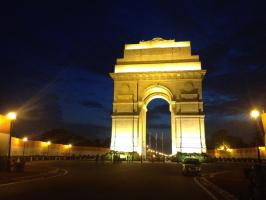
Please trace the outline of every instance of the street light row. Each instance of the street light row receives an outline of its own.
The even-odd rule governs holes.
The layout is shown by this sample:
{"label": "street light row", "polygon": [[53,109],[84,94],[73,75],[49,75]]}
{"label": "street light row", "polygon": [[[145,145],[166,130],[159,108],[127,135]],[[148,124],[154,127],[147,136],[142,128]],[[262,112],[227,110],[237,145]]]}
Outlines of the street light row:
{"label": "street light row", "polygon": [[[22,140],[24,143],[27,142],[28,142],[28,138],[27,137],[23,137]],[[51,141],[47,141],[46,144],[47,146],[48,144],[48,146],[52,144]],[[68,144],[66,145],[68,148],[72,148],[72,144]]]}
{"label": "street light row", "polygon": [[[10,112],[6,114],[6,116],[10,121],[9,139],[8,155],[7,164],[7,169],[10,173],[11,171],[11,161],[12,163],[11,156],[11,146],[12,136],[13,124],[17,117],[17,116],[16,112]],[[24,157],[26,142],[28,142],[28,138],[26,137],[25,136],[22,140],[24,144],[23,151],[23,157]],[[46,144],[48,148],[47,153],[47,157],[49,152],[49,147],[51,144],[51,142],[49,141],[47,141]],[[70,151],[71,147],[72,149],[72,144],[69,144],[64,146]]]}

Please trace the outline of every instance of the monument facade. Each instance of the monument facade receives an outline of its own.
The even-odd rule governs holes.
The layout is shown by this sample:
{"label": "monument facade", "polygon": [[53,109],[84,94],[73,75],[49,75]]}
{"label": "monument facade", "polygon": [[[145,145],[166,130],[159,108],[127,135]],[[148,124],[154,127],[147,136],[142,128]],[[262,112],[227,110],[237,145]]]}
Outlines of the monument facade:
{"label": "monument facade", "polygon": [[205,133],[202,92],[202,80],[206,72],[201,67],[201,63],[198,55],[192,55],[189,41],[176,42],[175,40],[165,40],[161,38],[155,38],[149,41],[142,41],[137,44],[126,44],[124,51],[124,58],[118,58],[115,66],[114,73],[109,73],[114,81],[114,92],[112,124],[111,150],[126,152],[130,152],[135,151],[144,156],[146,155],[146,120],[147,106],[149,102],[156,98],[162,98],[168,102],[171,115],[171,127],[172,155],[178,152],[197,153],[206,152]]}

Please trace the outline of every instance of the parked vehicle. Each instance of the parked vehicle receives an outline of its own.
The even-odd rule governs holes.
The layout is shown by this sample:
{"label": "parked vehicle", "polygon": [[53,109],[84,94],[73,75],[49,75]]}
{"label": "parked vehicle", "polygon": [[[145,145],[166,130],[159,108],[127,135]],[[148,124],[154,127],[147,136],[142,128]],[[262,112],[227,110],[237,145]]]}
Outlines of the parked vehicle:
{"label": "parked vehicle", "polygon": [[184,159],[184,160],[182,164],[182,174],[185,175],[190,175],[188,174],[195,175],[199,175],[201,171],[201,164],[199,160],[200,159],[192,158],[188,158]]}

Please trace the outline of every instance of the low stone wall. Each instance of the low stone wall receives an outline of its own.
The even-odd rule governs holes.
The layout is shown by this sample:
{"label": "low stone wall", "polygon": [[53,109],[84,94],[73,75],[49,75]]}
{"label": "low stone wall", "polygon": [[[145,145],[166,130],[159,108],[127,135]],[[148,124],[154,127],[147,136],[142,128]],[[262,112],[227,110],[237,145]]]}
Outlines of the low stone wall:
{"label": "low stone wall", "polygon": [[9,141],[10,125],[10,121],[5,115],[1,115],[0,113],[0,156],[4,156],[8,154]]}
{"label": "low stone wall", "polygon": [[[218,158],[250,158],[257,159],[258,156],[257,151],[257,147],[252,147],[248,148],[243,148],[231,149],[226,151],[222,150],[207,150],[207,152],[210,156]],[[260,151],[261,159],[266,159],[266,152],[265,147],[259,147]]]}
{"label": "low stone wall", "polygon": [[12,137],[11,154],[13,156],[22,156],[24,150],[24,155],[27,156],[59,156],[80,155],[102,155],[107,153],[111,150],[108,148],[95,147],[81,146],[70,146],[62,144],[56,144],[50,143],[52,144],[48,145],[47,142],[38,141],[34,141],[28,140],[30,141],[25,142],[21,139],[20,138]]}

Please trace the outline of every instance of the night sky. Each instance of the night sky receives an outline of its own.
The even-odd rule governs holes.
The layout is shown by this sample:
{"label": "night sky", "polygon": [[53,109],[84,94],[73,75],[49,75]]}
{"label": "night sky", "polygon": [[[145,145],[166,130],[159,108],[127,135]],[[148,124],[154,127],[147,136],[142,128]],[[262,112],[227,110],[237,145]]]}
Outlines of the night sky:
{"label": "night sky", "polygon": [[[5,113],[10,110],[17,110],[19,115],[15,125],[15,132],[19,135],[35,135],[53,128],[64,128],[88,137],[108,137],[111,133],[111,117],[113,94],[113,83],[108,73],[113,72],[116,58],[123,56],[123,48],[125,43],[137,43],[141,40],[148,40],[157,37],[179,41],[191,40],[193,54],[200,55],[203,67],[207,72],[203,85],[203,90],[206,120],[206,134],[209,138],[214,132],[222,128],[226,129],[233,135],[240,136],[247,140],[254,134],[254,127],[248,115],[251,108],[266,109],[266,17],[265,6],[255,1],[169,1],[165,0],[157,1],[95,1],[91,0],[84,3],[73,2],[42,1],[34,1],[27,3],[20,1],[7,1],[0,6],[1,23],[0,40],[0,67],[1,71],[0,86],[0,113]],[[162,123],[157,126],[158,131],[165,129],[169,124],[166,119],[171,117],[166,103],[162,104],[157,102],[153,106],[150,114]],[[153,115],[153,108],[159,111]]]}

